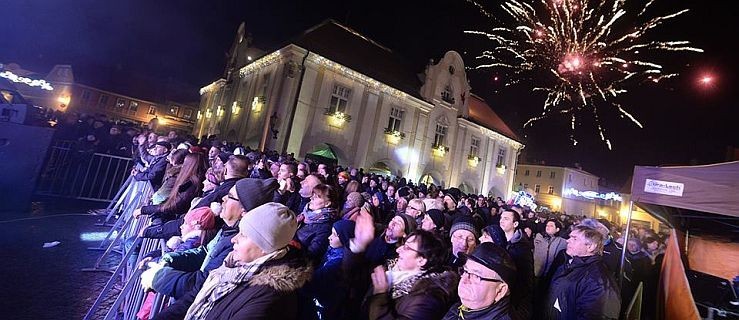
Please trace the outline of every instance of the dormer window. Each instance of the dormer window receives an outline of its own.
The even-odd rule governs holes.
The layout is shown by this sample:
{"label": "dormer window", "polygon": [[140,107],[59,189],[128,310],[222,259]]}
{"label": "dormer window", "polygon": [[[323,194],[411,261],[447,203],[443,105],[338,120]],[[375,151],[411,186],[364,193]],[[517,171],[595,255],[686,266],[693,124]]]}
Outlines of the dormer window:
{"label": "dormer window", "polygon": [[441,96],[442,100],[448,103],[453,104],[455,103],[455,100],[451,85],[447,84],[444,88],[445,89],[441,92]]}

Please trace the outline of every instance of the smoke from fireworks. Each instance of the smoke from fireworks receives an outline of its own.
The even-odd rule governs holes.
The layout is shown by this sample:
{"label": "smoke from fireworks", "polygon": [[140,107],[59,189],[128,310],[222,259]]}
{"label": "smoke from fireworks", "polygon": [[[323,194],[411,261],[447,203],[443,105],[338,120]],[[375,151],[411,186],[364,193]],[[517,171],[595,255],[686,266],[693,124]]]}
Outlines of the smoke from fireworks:
{"label": "smoke from fireworks", "polygon": [[[495,27],[490,31],[465,31],[465,33],[484,36],[493,43],[492,49],[483,52],[476,58],[483,62],[473,69],[494,69],[507,71],[513,75],[507,85],[531,81],[534,90],[546,93],[542,114],[528,120],[523,127],[531,126],[536,122],[554,115],[569,115],[571,119],[571,142],[577,144],[574,134],[578,116],[584,112],[591,113],[601,139],[611,150],[611,145],[599,118],[598,107],[612,107],[623,117],[627,118],[640,128],[642,124],[618,103],[614,99],[627,92],[626,87],[631,84],[647,81],[658,82],[678,75],[663,70],[663,66],[646,58],[644,52],[669,51],[685,51],[702,52],[702,49],[691,47],[688,41],[650,41],[644,36],[653,28],[688,11],[682,10],[672,14],[647,19],[645,13],[655,0],[648,0],[634,15],[626,10],[626,0],[540,0],[533,4],[525,1],[509,0],[502,5],[502,10],[513,18],[515,27]],[[484,16],[494,20],[494,16],[475,0],[465,0],[476,6]]]}

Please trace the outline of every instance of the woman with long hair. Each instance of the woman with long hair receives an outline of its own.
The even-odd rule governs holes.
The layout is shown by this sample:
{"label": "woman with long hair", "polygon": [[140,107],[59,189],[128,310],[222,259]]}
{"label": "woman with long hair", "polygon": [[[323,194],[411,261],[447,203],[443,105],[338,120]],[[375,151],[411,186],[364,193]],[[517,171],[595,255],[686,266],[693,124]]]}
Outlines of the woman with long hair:
{"label": "woman with long hair", "polygon": [[206,165],[205,157],[198,153],[191,153],[186,155],[180,172],[172,187],[172,191],[166,201],[159,205],[153,205],[145,206],[133,213],[136,218],[139,214],[149,215],[154,224],[162,223],[168,221],[178,218],[187,212],[193,199],[199,194],[201,185],[205,177]]}
{"label": "woman with long hair", "polygon": [[178,149],[171,152],[167,157],[168,164],[161,187],[152,196],[152,204],[160,204],[166,201],[178,176],[185,158],[188,153],[187,150]]}

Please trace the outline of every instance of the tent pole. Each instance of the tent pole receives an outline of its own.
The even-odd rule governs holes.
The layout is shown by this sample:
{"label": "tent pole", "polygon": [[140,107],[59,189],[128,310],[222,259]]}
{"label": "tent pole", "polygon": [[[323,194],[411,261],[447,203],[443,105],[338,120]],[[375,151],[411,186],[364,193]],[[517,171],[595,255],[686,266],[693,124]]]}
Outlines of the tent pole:
{"label": "tent pole", "polygon": [[632,217],[633,205],[633,201],[629,201],[629,209],[626,227],[624,231],[624,241],[621,256],[619,267],[619,288],[623,289],[623,277],[625,257],[629,239],[630,232],[630,228]]}

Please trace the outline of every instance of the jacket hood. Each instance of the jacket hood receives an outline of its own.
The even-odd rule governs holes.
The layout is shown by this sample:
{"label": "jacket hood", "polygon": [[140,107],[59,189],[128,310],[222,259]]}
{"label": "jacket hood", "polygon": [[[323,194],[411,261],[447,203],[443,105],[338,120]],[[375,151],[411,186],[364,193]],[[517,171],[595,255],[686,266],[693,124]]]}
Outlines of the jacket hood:
{"label": "jacket hood", "polygon": [[[313,268],[309,266],[305,260],[291,252],[284,258],[271,262],[265,264],[260,272],[253,276],[249,281],[250,286],[257,286],[261,285],[270,287],[279,292],[292,292],[297,290],[304,286],[311,278],[313,273]],[[295,251],[291,247],[290,251]]]}

